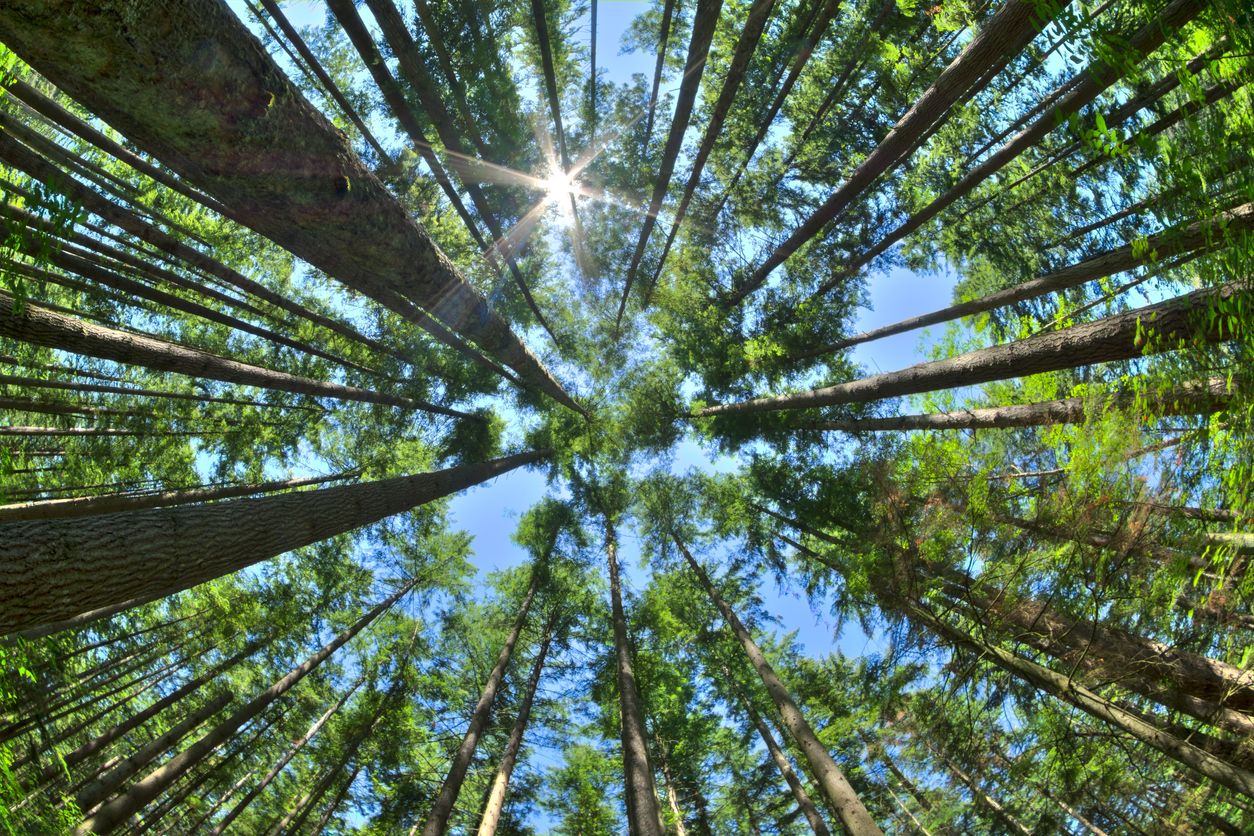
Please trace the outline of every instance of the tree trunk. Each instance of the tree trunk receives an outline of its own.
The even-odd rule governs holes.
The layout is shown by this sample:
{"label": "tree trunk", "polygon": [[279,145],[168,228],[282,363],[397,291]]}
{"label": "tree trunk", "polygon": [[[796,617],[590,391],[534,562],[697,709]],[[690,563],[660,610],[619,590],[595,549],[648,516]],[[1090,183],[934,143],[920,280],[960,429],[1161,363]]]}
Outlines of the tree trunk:
{"label": "tree trunk", "polygon": [[275,481],[218,488],[139,495],[116,494],[112,495],[52,500],[0,507],[0,523],[7,522],[88,516],[163,507],[169,507],[292,489],[359,477],[362,470],[344,472],[327,476]]}
{"label": "tree trunk", "polygon": [[511,731],[493,782],[478,831],[478,836],[494,836],[504,804],[510,778],[518,756],[529,717],[532,704],[549,647],[556,615],[555,610],[545,627],[536,661],[525,687],[523,699],[519,707],[516,721]]}
{"label": "tree trunk", "polygon": [[877,179],[899,161],[933,123],[942,118],[967,90],[983,78],[988,68],[1007,57],[1018,54],[1048,21],[1036,13],[1036,7],[1025,0],[1012,0],[1001,6],[963,51],[940,75],[842,185],[755,270],[740,287],[722,301],[723,307],[729,308],[740,302],[764,283],[771,272],[847,208]]}
{"label": "tree trunk", "polygon": [[1203,289],[1163,302],[1098,320],[992,347],[970,351],[949,359],[920,363],[908,368],[811,391],[712,406],[695,413],[697,417],[807,408],[867,402],[1018,377],[1105,362],[1136,359],[1149,354],[1175,349],[1182,341],[1189,346],[1231,340],[1235,334],[1219,318],[1206,316],[1223,302],[1245,302],[1251,295],[1233,283],[1219,287]]}
{"label": "tree trunk", "polygon": [[346,782],[310,833],[310,836],[320,836],[337,808],[344,800],[364,765],[360,761],[356,766]]}
{"label": "tree trunk", "polygon": [[627,631],[627,621],[622,599],[615,528],[607,511],[604,518],[607,559],[609,571],[617,682],[620,704],[622,753],[624,765],[625,795],[629,833],[633,836],[663,836],[665,832],[659,800],[650,763],[647,742]]}
{"label": "tree trunk", "polygon": [[364,681],[364,677],[358,679],[319,719],[315,721],[304,735],[296,740],[254,787],[221,819],[216,824],[208,836],[220,836],[225,830],[272,781],[277,777],[291,760],[317,733],[322,727],[345,703]]}
{"label": "tree trunk", "polygon": [[63,619],[77,612],[150,595],[169,595],[297,548],[366,525],[451,494],[547,456],[550,451],[533,451],[477,464],[469,464],[426,474],[282,495],[168,509],[151,509],[75,519],[0,524],[0,633],[7,634]]}
{"label": "tree trunk", "polygon": [[[649,237],[668,190],[675,166],[691,116],[722,6],[722,0],[698,0],[685,68],[667,141],[663,151],[644,223],[626,277],[622,298],[617,315],[615,331],[620,327],[635,275],[641,263]],[[659,54],[659,71],[664,53],[664,49]]]}
{"label": "tree trunk", "polygon": [[529,587],[520,607],[518,615],[494,666],[472,715],[466,734],[454,755],[447,775],[433,803],[421,832],[423,836],[441,836],[445,831],[478,742],[490,718],[493,703],[525,621],[528,612],[537,590],[540,575],[538,566],[533,569]]}
{"label": "tree trunk", "polygon": [[970,301],[960,303],[926,314],[913,317],[841,340],[818,349],[799,354],[795,360],[833,352],[886,337],[979,314],[1081,285],[1099,279],[1186,254],[1195,255],[1216,250],[1254,225],[1254,204],[1247,203],[1220,213],[1215,219],[1195,222],[1182,229],[1168,230],[1147,238],[1147,248],[1131,244],[1103,253],[1040,278],[1024,282]]}
{"label": "tree trunk", "polygon": [[0,29],[6,33],[6,44],[26,62],[78,101],[91,101],[93,111],[139,147],[228,208],[227,216],[263,235],[353,289],[387,304],[380,290],[406,296],[565,406],[583,412],[477,291],[462,276],[422,228],[354,153],[347,139],[314,110],[238,18],[224,5],[206,0],[192,0],[176,9],[158,1],[141,8],[128,0],[99,0],[90,4],[49,7],[40,0],[13,0],[0,9]]}
{"label": "tree trunk", "polygon": [[0,374],[0,384],[31,388],[90,393],[133,395],[137,397],[170,399],[190,401],[198,403],[218,403],[233,405],[288,409],[310,412],[324,412],[323,407],[292,406],[269,404],[265,402],[212,397],[197,394],[98,384],[87,384]]}
{"label": "tree trunk", "polygon": [[771,757],[788,786],[815,836],[830,836],[830,832],[813,802],[808,795],[795,771],[776,741],[769,727],[757,712],[739,686],[733,679],[729,670],[724,666],[722,670],[725,681],[731,685],[754,726],[757,730]]}
{"label": "tree trunk", "polygon": [[0,290],[0,336],[72,353],[184,375],[307,395],[425,410],[457,417],[471,417],[467,414],[411,399],[298,376],[238,362],[227,358],[168,342],[95,325],[44,309],[28,302],[23,303],[20,314],[14,314],[15,301],[11,294]]}
{"label": "tree trunk", "polygon": [[1020,836],[1032,836],[1032,831],[1025,826],[1009,813],[1002,804],[982,790],[976,782],[942,754],[936,753],[949,769],[968,789],[974,798],[989,809],[1012,833],[1016,833]]}
{"label": "tree trunk", "polygon": [[784,724],[802,752],[820,789],[850,836],[884,836],[875,823],[822,742],[817,737],[783,684],[739,618],[713,586],[708,576],[673,530],[671,536],[708,595],[726,620],[764,684],[782,718]]}
{"label": "tree trunk", "polygon": [[420,581],[416,576],[334,639],[196,742],[129,787],[125,793],[108,802],[78,826],[73,836],[82,836],[87,833],[108,833],[150,802],[207,756],[219,745],[230,739],[247,722],[257,716],[338,650],[412,589]]}
{"label": "tree trunk", "polygon": [[647,106],[645,138],[646,145],[652,135],[653,121],[659,94],[662,73],[664,66],[666,53],[668,49],[670,32],[675,4],[675,0],[663,0],[662,16],[653,80],[649,102]]}
{"label": "tree trunk", "polygon": [[664,756],[659,756],[660,763],[668,804],[675,822],[675,836],[687,836],[687,829],[683,820],[683,814],[679,805],[678,795],[674,787],[668,766]]}

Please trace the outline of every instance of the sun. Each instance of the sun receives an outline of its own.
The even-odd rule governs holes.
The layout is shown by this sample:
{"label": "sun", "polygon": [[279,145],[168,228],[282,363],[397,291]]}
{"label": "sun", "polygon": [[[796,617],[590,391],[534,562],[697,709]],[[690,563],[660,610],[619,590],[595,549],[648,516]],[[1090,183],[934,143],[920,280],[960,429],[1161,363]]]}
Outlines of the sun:
{"label": "sun", "polygon": [[574,182],[574,176],[564,173],[558,169],[542,182],[546,192],[545,202],[549,203],[564,197],[568,194],[574,194],[578,193],[578,187]]}

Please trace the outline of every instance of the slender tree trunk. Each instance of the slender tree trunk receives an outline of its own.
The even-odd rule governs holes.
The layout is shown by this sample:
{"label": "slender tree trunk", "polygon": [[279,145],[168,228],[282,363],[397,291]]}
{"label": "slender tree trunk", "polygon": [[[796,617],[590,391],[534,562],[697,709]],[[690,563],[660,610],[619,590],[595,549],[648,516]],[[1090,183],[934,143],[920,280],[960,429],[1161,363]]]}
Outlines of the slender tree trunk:
{"label": "slender tree trunk", "polygon": [[647,143],[652,134],[653,121],[659,94],[661,79],[669,43],[670,32],[675,4],[675,0],[664,0],[663,4],[661,26],[657,48],[657,54],[650,97],[647,110],[645,135]]}
{"label": "slender tree trunk", "polygon": [[850,836],[884,836],[875,823],[822,742],[817,737],[783,684],[739,618],[713,586],[708,576],[673,530],[671,536],[708,595],[726,620],[764,684],[782,718],[784,724],[805,757],[818,786]]}
{"label": "slender tree trunk", "polygon": [[618,562],[616,533],[609,512],[604,513],[605,537],[610,583],[612,621],[615,646],[616,670],[620,704],[621,740],[624,769],[625,794],[629,833],[633,836],[663,836],[665,832],[660,804],[651,767],[639,695],[636,685],[627,629],[627,621],[623,605]]}
{"label": "slender tree trunk", "polygon": [[211,397],[197,394],[98,384],[87,384],[9,375],[0,375],[0,384],[31,388],[90,393],[132,395],[137,397],[170,399],[190,401],[198,403],[219,403],[231,405],[289,409],[310,412],[324,412],[323,407],[291,406],[268,404],[264,402]]}
{"label": "slender tree trunk", "polygon": [[153,509],[75,519],[0,524],[0,633],[10,633],[58,620],[81,611],[154,594],[169,595],[283,553],[374,522],[456,492],[547,456],[549,451],[533,451],[478,464],[464,465],[430,473],[312,491],[170,509]]}
{"label": "slender tree trunk", "polygon": [[683,820],[683,814],[679,805],[678,795],[675,789],[665,757],[660,755],[659,760],[668,803],[675,822],[675,836],[687,836],[687,829]]}
{"label": "slender tree trunk", "polygon": [[[451,57],[441,32],[426,0],[414,0],[414,5],[425,35],[435,52],[442,72],[454,93],[454,99],[460,111],[466,129],[470,133],[485,160],[493,158],[477,129],[475,118],[468,109],[469,98],[464,84],[455,72]],[[592,22],[594,36],[593,47],[593,63],[595,67],[595,3],[593,3]],[[493,125],[499,137],[505,142],[505,136],[499,125]]]}
{"label": "slender tree trunk", "polygon": [[360,761],[356,766],[346,782],[310,833],[310,836],[320,836],[336,810],[346,797],[364,765]]}
{"label": "slender tree trunk", "polygon": [[847,208],[877,179],[899,161],[933,123],[942,118],[967,90],[983,78],[989,67],[1008,56],[1015,56],[1032,40],[1047,21],[1036,13],[1036,6],[1024,0],[1012,0],[1001,6],[955,60],[941,74],[841,186],[755,270],[735,292],[722,301],[725,308],[730,308],[759,288],[773,270]]}
{"label": "slender tree trunk", "polygon": [[[666,144],[663,150],[648,209],[627,274],[622,297],[617,315],[615,331],[620,327],[634,278],[645,252],[649,237],[667,192],[695,104],[697,94],[722,6],[722,0],[698,0],[684,73],[676,101],[676,106]],[[664,53],[659,53],[659,68]]]}
{"label": "slender tree trunk", "polygon": [[1006,344],[970,351],[949,359],[920,363],[901,371],[891,372],[811,391],[719,405],[700,410],[698,417],[861,403],[919,393],[966,386],[1105,362],[1136,359],[1146,355],[1175,349],[1182,341],[1190,346],[1231,340],[1235,334],[1216,317],[1206,316],[1223,302],[1249,300],[1250,294],[1234,283],[1196,291],[1164,302]]}
{"label": "slender tree trunk", "polygon": [[[228,208],[227,215],[360,292],[387,305],[379,290],[405,295],[556,400],[577,411],[583,411],[437,247],[427,233],[373,175],[331,123],[318,115],[242,23],[224,4],[195,0],[177,9],[156,1],[141,9],[128,0],[101,0],[89,6],[48,6],[40,0],[13,0],[0,8],[0,27],[6,34],[6,44],[35,69],[78,101],[91,101],[93,111],[139,147]],[[213,61],[202,61],[210,49]]]}
{"label": "slender tree trunk", "polygon": [[465,418],[468,414],[416,400],[298,376],[238,362],[227,358],[160,340],[88,323],[28,303],[23,303],[20,315],[14,313],[14,300],[11,294],[0,290],[0,336],[72,353],[184,375],[307,395],[416,409]]}
{"label": "slender tree trunk", "polygon": [[344,472],[327,476],[275,481],[209,489],[167,492],[140,496],[121,494],[53,500],[0,507],[0,522],[23,521],[96,515],[163,507],[168,507],[291,489],[360,477],[362,470]]}
{"label": "slender tree trunk", "polygon": [[423,836],[442,836],[446,829],[464,779],[479,740],[491,716],[492,705],[504,676],[538,586],[539,578],[539,566],[533,569],[530,585],[519,609],[519,613],[485,685],[484,689],[472,715],[466,734],[454,755],[447,775],[433,803],[421,832]]}
{"label": "slender tree trunk", "polygon": [[961,783],[965,785],[976,800],[993,812],[994,816],[1004,824],[1011,832],[1024,836],[1032,836],[1032,831],[1016,819],[1002,804],[982,790],[976,781],[965,773],[951,761],[942,754],[936,753],[939,758],[944,762],[952,774],[959,779]]}
{"label": "slender tree trunk", "polygon": [[556,615],[555,610],[545,627],[537,657],[526,685],[516,720],[502,754],[499,766],[491,787],[477,836],[494,836],[502,812],[510,778],[519,753],[543,666],[550,646]]}
{"label": "slender tree trunk", "polygon": [[283,770],[291,760],[317,733],[322,727],[345,703],[364,681],[364,677],[357,680],[309,729],[302,737],[297,739],[255,786],[221,819],[216,823],[208,836],[220,836],[247,807]]}
{"label": "slender tree trunk", "polygon": [[722,668],[725,681],[730,684],[735,691],[740,702],[760,736],[777,768],[786,782],[802,813],[815,836],[830,836],[830,832],[813,802],[806,792],[800,779],[786,756],[776,741],[769,727],[754,708],[726,667]]}
{"label": "slender tree trunk", "polygon": [[1080,823],[1091,836],[1110,836],[1105,831],[1098,827],[1078,810],[1052,793],[1044,786],[1034,782],[1033,786],[1076,821]]}
{"label": "slender tree trunk", "polygon": [[420,579],[414,578],[362,617],[350,627],[199,740],[129,787],[125,793],[108,802],[78,826],[74,833],[78,836],[88,833],[108,833],[146,805],[207,756],[219,745],[232,738],[245,723],[261,714],[269,705],[279,698],[410,591]]}

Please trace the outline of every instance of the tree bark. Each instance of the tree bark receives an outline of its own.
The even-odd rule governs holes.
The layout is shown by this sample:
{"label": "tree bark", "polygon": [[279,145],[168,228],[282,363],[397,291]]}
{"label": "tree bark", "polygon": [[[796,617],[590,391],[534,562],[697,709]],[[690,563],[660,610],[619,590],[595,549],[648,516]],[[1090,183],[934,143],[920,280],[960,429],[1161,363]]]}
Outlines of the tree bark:
{"label": "tree bark", "polygon": [[0,290],[0,336],[68,352],[167,372],[318,397],[324,397],[424,410],[457,417],[470,417],[465,413],[411,399],[298,376],[238,362],[227,358],[160,340],[92,324],[41,308],[29,302],[23,303],[20,315],[14,312],[15,301],[10,293]]}
{"label": "tree bark", "polygon": [[454,755],[447,775],[433,803],[421,832],[423,836],[440,836],[444,833],[478,742],[490,718],[493,703],[525,621],[539,583],[539,566],[533,569],[529,587],[521,604],[518,615],[494,666],[472,715],[466,734]]}
{"label": "tree bark", "polygon": [[346,486],[196,506],[123,512],[95,517],[0,524],[0,634],[9,634],[63,619],[79,612],[147,596],[172,594],[291,550],[366,525],[480,483],[549,455],[549,451],[535,451],[429,473]]}
{"label": "tree bark", "polygon": [[627,630],[627,621],[623,605],[617,553],[616,533],[609,513],[605,511],[604,524],[611,597],[611,609],[615,649],[617,684],[619,692],[622,754],[624,765],[625,792],[629,834],[633,836],[664,836],[665,828],[651,765]]}
{"label": "tree bark", "polygon": [[346,139],[308,103],[243,24],[225,5],[207,0],[188,0],[177,7],[156,1],[139,6],[129,0],[108,0],[50,7],[41,0],[13,0],[0,9],[0,27],[6,34],[6,44],[25,61],[75,99],[91,102],[93,111],[139,147],[228,208],[227,216],[263,235],[349,287],[384,303],[387,292],[406,296],[565,406],[583,412],[480,294],[462,276],[421,227],[354,153]]}
{"label": "tree bark", "polygon": [[726,620],[764,684],[782,718],[784,724],[802,752],[820,789],[850,836],[884,836],[827,750],[808,723],[766,658],[736,614],[713,586],[708,576],[673,530],[671,536],[708,595]]}
{"label": "tree bark", "polygon": [[750,275],[740,287],[722,301],[723,307],[729,308],[737,304],[761,286],[773,270],[841,213],[879,177],[898,162],[932,124],[944,116],[955,102],[984,76],[988,68],[1005,57],[1019,53],[1048,21],[1036,14],[1036,7],[1025,0],[1010,0],[1000,8],[958,56],[940,75],[842,185]]}
{"label": "tree bark", "polygon": [[[675,166],[691,116],[722,6],[722,0],[697,0],[697,7],[684,72],[676,102],[676,106],[666,144],[663,151],[644,223],[627,273],[622,297],[616,319],[615,332],[620,328],[634,278],[644,254],[648,239],[668,190]],[[659,71],[664,53],[664,49],[659,55]]]}
{"label": "tree bark", "polygon": [[200,403],[219,403],[233,405],[288,409],[310,412],[324,412],[323,407],[292,406],[269,404],[265,402],[211,397],[205,395],[100,384],[73,383],[69,382],[0,374],[0,385],[11,385],[29,388],[91,393],[133,395],[138,397],[182,400]]}
{"label": "tree bark", "polygon": [[219,745],[232,738],[245,723],[257,716],[338,650],[412,589],[420,581],[416,576],[330,642],[199,740],[129,787],[125,793],[108,802],[81,823],[74,832],[75,836],[83,836],[88,833],[108,833],[155,798],[208,755]]}
{"label": "tree bark", "polygon": [[477,836],[494,836],[504,804],[510,778],[518,756],[543,667],[550,646],[556,611],[546,624],[539,651],[530,676],[525,687],[523,699],[519,707],[516,721],[512,729],[491,787]]}
{"label": "tree bark", "polygon": [[318,477],[275,481],[218,488],[167,492],[137,496],[124,494],[51,500],[14,505],[0,506],[0,523],[89,516],[154,508],[176,506],[285,490],[359,477],[363,473],[359,470]]}
{"label": "tree bark", "polygon": [[830,832],[813,802],[808,795],[792,766],[776,741],[769,727],[753,707],[749,700],[732,677],[730,671],[723,667],[723,677],[734,689],[739,700],[759,734],[777,768],[786,782],[803,815],[815,836],[830,836]]}
{"label": "tree bark", "polygon": [[916,364],[909,368],[810,391],[713,406],[696,413],[697,417],[819,407],[872,401],[965,386],[1100,363],[1131,359],[1177,348],[1182,342],[1187,345],[1223,342],[1235,336],[1230,328],[1225,327],[1221,317],[1206,317],[1219,303],[1249,300],[1250,293],[1234,284],[1200,290],[1163,302],[1098,320],[992,347],[970,351],[952,358]]}
{"label": "tree bark", "polygon": [[657,49],[657,53],[649,102],[647,108],[645,136],[647,143],[652,134],[653,121],[659,94],[661,79],[668,47],[673,14],[676,0],[664,0],[663,4],[661,25]]}

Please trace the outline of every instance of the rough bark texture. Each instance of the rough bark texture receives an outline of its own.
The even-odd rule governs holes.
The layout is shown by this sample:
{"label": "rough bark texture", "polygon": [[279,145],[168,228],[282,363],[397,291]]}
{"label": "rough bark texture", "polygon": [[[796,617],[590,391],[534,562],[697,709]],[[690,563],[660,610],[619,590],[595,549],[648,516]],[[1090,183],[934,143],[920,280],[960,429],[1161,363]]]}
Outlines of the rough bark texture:
{"label": "rough bark texture", "polygon": [[477,484],[548,455],[548,451],[536,451],[430,473],[312,491],[206,505],[118,513],[89,518],[0,524],[0,633],[6,634],[66,618],[76,613],[139,597],[171,594],[297,548],[376,521]]}
{"label": "rough bark texture", "polygon": [[21,58],[185,180],[221,202],[232,219],[252,229],[371,299],[393,292],[405,296],[564,405],[578,406],[430,238],[355,154],[346,138],[311,105],[226,5],[212,0],[58,2],[13,0],[0,7],[0,25],[7,43]]}
{"label": "rough bark texture", "polygon": [[523,699],[519,706],[517,717],[504,750],[491,788],[478,831],[478,836],[494,836],[503,807],[509,783],[520,749],[529,718],[531,708],[545,660],[551,643],[554,620],[552,616],[545,628],[538,653],[524,691]]}
{"label": "rough bark texture", "polygon": [[518,615],[485,685],[484,689],[472,715],[466,734],[454,755],[445,779],[433,803],[421,832],[425,836],[443,836],[477,745],[491,716],[492,705],[504,676],[538,586],[539,572],[537,567],[533,572],[529,588],[520,607]]}
{"label": "rough bark texture", "polygon": [[621,323],[635,275],[643,257],[647,243],[669,186],[683,140],[693,109],[722,5],[722,0],[697,0],[696,13],[683,76],[677,97],[675,110],[642,229],[627,274],[616,322],[616,330]]}
{"label": "rough bark texture", "polygon": [[631,836],[662,836],[665,832],[660,804],[651,767],[639,695],[636,687],[625,613],[623,609],[615,530],[608,514],[605,519],[607,559],[609,569],[612,617],[620,705],[622,749],[628,828]]}
{"label": "rough bark texture", "polygon": [[144,495],[114,495],[51,500],[0,507],[0,523],[7,522],[86,516],[189,504],[297,488],[357,477],[361,471],[305,479],[279,480],[270,482],[209,489],[169,492]]}
{"label": "rough bark texture", "polygon": [[948,66],[845,182],[753,272],[740,287],[724,301],[725,307],[736,304],[761,286],[772,271],[801,246],[820,233],[823,228],[854,201],[872,182],[894,165],[909,148],[971,87],[981,80],[987,69],[1005,56],[1018,54],[1034,37],[1045,22],[1036,14],[1036,5],[1026,0],[1008,0],[993,16],[957,58]]}
{"label": "rough bark texture", "polygon": [[[1130,407],[1137,399],[1127,396],[1116,396],[1096,402],[1079,397],[1008,406],[961,410],[950,412],[874,418],[807,422],[797,428],[852,433],[882,431],[962,430],[986,428],[1005,428],[1085,423],[1093,412]],[[1160,395],[1147,395],[1141,401],[1147,413],[1159,415],[1209,414],[1226,409],[1233,392],[1226,378],[1212,377],[1206,386],[1194,385]]]}
{"label": "rough bark texture", "polygon": [[713,602],[723,615],[764,684],[782,718],[783,723],[804,755],[817,784],[850,836],[884,836],[825,747],[814,732],[778,676],[739,618],[713,586],[707,574],[676,535],[672,531],[672,538]]}
{"label": "rough bark texture", "polygon": [[1216,288],[1206,288],[1174,299],[1091,322],[997,346],[971,351],[949,359],[921,363],[904,370],[881,374],[817,390],[720,405],[703,409],[697,416],[759,412],[865,402],[970,385],[1105,362],[1134,359],[1144,355],[1202,343],[1222,342],[1234,336],[1219,319],[1206,316],[1220,303],[1250,297],[1250,292],[1233,283]]}
{"label": "rough bark texture", "polygon": [[257,716],[316,668],[413,588],[419,579],[415,578],[403,586],[330,642],[196,742],[129,787],[126,792],[110,801],[81,823],[73,836],[84,836],[88,833],[108,833],[145,806],[234,735],[245,723]]}
{"label": "rough bark texture", "polygon": [[0,291],[0,336],[73,353],[179,374],[308,395],[434,411],[440,414],[463,415],[456,411],[410,399],[298,376],[250,365],[172,343],[89,323],[27,303],[23,304],[21,314],[14,314],[14,297],[6,291]]}

